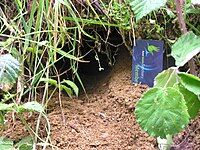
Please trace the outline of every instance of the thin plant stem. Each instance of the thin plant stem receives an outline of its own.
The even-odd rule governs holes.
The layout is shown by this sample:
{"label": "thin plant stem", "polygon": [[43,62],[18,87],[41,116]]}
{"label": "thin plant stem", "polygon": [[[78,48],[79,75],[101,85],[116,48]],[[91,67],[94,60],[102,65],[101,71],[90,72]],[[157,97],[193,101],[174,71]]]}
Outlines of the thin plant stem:
{"label": "thin plant stem", "polygon": [[[183,9],[182,9],[185,2],[184,0],[175,0],[176,7],[176,11],[178,18],[178,20],[180,28],[182,34],[187,34],[187,30],[185,20],[184,21]],[[197,74],[195,67],[195,63],[193,59],[192,59],[188,62],[189,70],[190,68],[190,73],[194,75],[198,75]]]}

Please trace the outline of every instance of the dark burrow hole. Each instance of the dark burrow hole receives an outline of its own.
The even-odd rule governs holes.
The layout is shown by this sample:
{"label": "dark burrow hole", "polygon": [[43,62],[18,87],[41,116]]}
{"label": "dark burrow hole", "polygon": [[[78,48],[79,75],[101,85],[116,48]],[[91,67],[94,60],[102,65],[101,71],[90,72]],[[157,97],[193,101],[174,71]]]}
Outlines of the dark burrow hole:
{"label": "dark burrow hole", "polygon": [[[118,50],[122,48],[123,46],[123,50],[125,48],[122,37],[119,32],[117,28],[111,28],[108,38],[107,35],[107,30],[101,28],[99,29],[90,29],[86,32],[91,34],[89,35],[98,35],[99,40],[98,42],[85,36],[84,35],[81,42],[80,51],[81,55],[85,57],[84,58],[83,60],[88,62],[79,62],[78,66],[78,70],[77,72],[81,79],[83,84],[87,90],[93,89],[97,83],[109,76],[110,71],[111,71],[116,59],[117,59]],[[63,74],[61,72],[65,72],[69,67],[65,67],[70,65],[69,59],[63,59],[56,63],[56,67],[58,68],[59,72],[59,74],[62,74],[60,77],[61,81],[64,79],[68,79],[72,80],[78,85],[79,89],[82,89],[81,85],[76,76],[73,76],[72,70]],[[170,47],[165,47],[165,52],[163,55],[163,69],[167,69],[175,64],[173,57],[169,56],[170,52]]]}
{"label": "dark burrow hole", "polygon": [[[88,37],[83,35],[80,47],[80,50],[81,56],[84,56],[83,60],[86,62],[79,62],[78,64],[78,68],[77,72],[80,77],[82,82],[86,89],[86,90],[90,90],[91,89],[100,81],[108,76],[115,62],[117,55],[119,47],[124,46],[123,41],[118,29],[112,27],[110,31],[103,29],[105,28],[100,28],[98,29],[88,29],[87,33],[91,33],[89,34],[93,36],[98,36],[98,41],[92,39]],[[76,75],[74,75],[72,70],[69,69],[70,64],[70,63],[69,59],[64,58],[57,62],[56,65],[57,69],[61,75],[59,80],[68,79],[73,80],[78,86],[80,90],[83,90],[81,85]],[[65,71],[68,70],[69,68],[68,72]],[[109,31],[109,36],[108,34]],[[65,72],[64,74],[62,73]]]}

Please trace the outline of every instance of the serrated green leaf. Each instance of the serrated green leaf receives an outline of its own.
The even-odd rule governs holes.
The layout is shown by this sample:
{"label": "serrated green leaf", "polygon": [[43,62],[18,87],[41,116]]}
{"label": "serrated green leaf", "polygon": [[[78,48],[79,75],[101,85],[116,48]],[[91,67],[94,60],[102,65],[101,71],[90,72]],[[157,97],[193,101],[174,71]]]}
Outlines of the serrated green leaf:
{"label": "serrated green leaf", "polygon": [[166,138],[166,135],[173,135],[180,132],[189,122],[189,115],[187,111],[187,108],[186,103],[183,96],[179,91],[174,88],[170,87],[166,88],[153,88],[147,91],[138,102],[136,106],[135,115],[136,113],[137,122],[139,123],[143,130],[147,132],[152,136],[160,137],[162,138]]}
{"label": "serrated green leaf", "polygon": [[20,109],[22,109],[20,111],[28,110],[29,111],[33,111],[41,113],[45,112],[44,111],[44,109],[42,105],[35,101],[31,101],[33,102],[28,102],[22,105]]}
{"label": "serrated green leaf", "polygon": [[6,138],[2,137],[0,137],[0,150],[13,150],[14,149],[13,145],[13,141],[10,140]]}
{"label": "serrated green leaf", "polygon": [[6,91],[10,89],[11,87],[12,89],[12,83],[13,85],[16,81],[19,75],[20,70],[19,67],[19,63],[12,55],[8,54],[3,54],[5,55],[0,55],[0,88],[4,91]]}
{"label": "serrated green leaf", "polygon": [[129,5],[130,3],[131,8],[134,12],[136,16],[136,22],[142,18],[143,17],[155,10],[159,9],[160,8],[166,4],[167,0],[158,0],[160,1],[156,0],[129,0]]}
{"label": "serrated green leaf", "polygon": [[188,112],[191,118],[194,119],[197,115],[200,109],[200,102],[198,96],[188,90],[181,85],[179,84],[178,86],[179,90],[183,95],[186,102],[186,104],[188,108]]}
{"label": "serrated green leaf", "polygon": [[179,76],[181,80],[181,84],[187,89],[197,95],[200,95],[200,78],[197,77],[191,74],[185,73],[179,73],[178,76]]}
{"label": "serrated green leaf", "polygon": [[73,90],[76,96],[78,96],[79,90],[75,83],[69,80],[63,80],[62,83],[65,83],[70,86]]}
{"label": "serrated green leaf", "polygon": [[171,54],[175,59],[176,63],[174,64],[179,67],[184,65],[192,58],[200,52],[200,37],[195,35],[193,32],[188,32],[188,33],[181,36],[175,43],[172,47],[172,51]]}
{"label": "serrated green leaf", "polygon": [[173,87],[177,82],[178,84],[179,80],[177,73],[177,69],[175,68],[170,68],[168,69],[163,71],[156,76],[154,83],[155,86],[153,87],[165,87],[163,86],[168,87]]}

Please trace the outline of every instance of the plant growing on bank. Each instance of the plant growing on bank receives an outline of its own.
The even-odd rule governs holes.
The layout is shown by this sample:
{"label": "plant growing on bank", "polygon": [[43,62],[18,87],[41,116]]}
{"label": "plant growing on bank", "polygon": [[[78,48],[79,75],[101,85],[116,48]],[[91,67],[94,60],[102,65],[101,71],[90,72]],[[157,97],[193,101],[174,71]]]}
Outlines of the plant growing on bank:
{"label": "plant growing on bank", "polygon": [[152,136],[159,137],[168,140],[169,147],[161,148],[159,149],[168,149],[172,143],[172,136],[178,133],[186,127],[191,119],[195,118],[198,113],[200,109],[200,78],[191,74],[185,73],[178,70],[181,66],[185,65],[191,57],[196,55],[196,51],[200,52],[200,37],[196,36],[191,32],[182,36],[172,47],[172,56],[175,58],[177,67],[173,67],[165,70],[156,76],[155,81],[154,87],[145,92],[141,98],[136,105],[135,113],[138,122],[142,128]]}
{"label": "plant growing on bank", "polygon": [[[23,115],[24,112],[37,112],[41,114],[46,119],[48,126],[47,124],[47,129],[48,133],[47,140],[43,143],[47,143],[49,138],[50,128],[48,120],[43,107],[42,105],[35,101],[29,102],[22,104],[17,103],[13,98],[15,97],[15,94],[9,93],[9,90],[13,87],[21,73],[20,68],[20,63],[10,54],[1,54],[0,57],[0,87],[1,89],[4,93],[4,99],[1,99],[0,106],[0,126],[4,126],[5,124],[6,118],[5,120],[5,115],[10,112],[15,113],[21,120],[29,131],[31,134],[32,130],[26,122]],[[3,137],[0,137],[0,149],[12,149],[17,147],[19,149],[32,149],[33,147],[33,137],[25,138],[24,138],[14,146],[13,141],[10,140]],[[14,102],[7,103],[7,101],[9,101],[11,100]]]}
{"label": "plant growing on bank", "polygon": [[[141,98],[136,105],[135,114],[138,122],[142,128],[152,136],[158,137],[158,143],[162,139],[168,139],[163,143],[159,144],[159,148],[163,150],[170,149],[172,142],[172,136],[178,133],[186,127],[191,119],[195,118],[198,113],[200,109],[200,80],[198,77],[188,73],[180,72],[179,68],[183,66],[190,61],[189,66],[192,71],[190,72],[194,73],[194,63],[190,60],[200,52],[200,37],[196,36],[193,32],[187,32],[187,31],[183,16],[182,7],[183,1],[176,0],[176,9],[178,16],[180,28],[183,34],[175,43],[172,47],[172,52],[171,54],[174,58],[176,62],[177,67],[173,67],[166,70],[157,75],[156,79],[155,77],[154,87],[145,92]],[[130,3],[131,6],[136,15],[136,20],[137,22],[144,16],[166,4],[168,0],[162,0],[154,2],[150,0],[136,1],[138,0],[132,0]]]}

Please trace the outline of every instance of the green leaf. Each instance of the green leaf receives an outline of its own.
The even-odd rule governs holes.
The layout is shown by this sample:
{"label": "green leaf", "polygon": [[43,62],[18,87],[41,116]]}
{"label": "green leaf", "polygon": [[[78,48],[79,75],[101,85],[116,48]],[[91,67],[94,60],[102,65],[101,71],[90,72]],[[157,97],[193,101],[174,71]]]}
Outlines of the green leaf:
{"label": "green leaf", "polygon": [[5,91],[6,91],[11,88],[12,84],[14,84],[16,81],[19,75],[20,70],[19,63],[12,55],[8,54],[3,54],[5,55],[0,55],[0,88]]}
{"label": "green leaf", "polygon": [[1,110],[0,112],[0,125],[4,125],[5,121],[5,115]]}
{"label": "green leaf", "polygon": [[27,137],[25,137],[16,144],[15,147],[16,147],[20,150],[32,150],[33,148],[33,141],[31,137],[29,136]]}
{"label": "green leaf", "polygon": [[0,102],[0,111],[12,111],[13,110],[13,106],[16,105],[14,103],[8,104],[7,104]]}
{"label": "green leaf", "polygon": [[195,5],[200,5],[200,0],[191,0],[191,3]]}
{"label": "green leaf", "polygon": [[191,118],[194,119],[197,115],[200,109],[200,101],[198,97],[198,96],[186,89],[181,85],[178,85],[179,90],[183,95],[186,102],[186,104],[188,108],[188,112]]}
{"label": "green leaf", "polygon": [[0,150],[13,150],[14,149],[13,145],[13,141],[10,140],[6,138],[2,137],[0,137]]}
{"label": "green leaf", "polygon": [[141,18],[145,16],[153,11],[158,9],[166,4],[167,0],[129,0],[129,5],[130,3],[131,8],[134,12],[136,16],[136,22],[141,19]]}
{"label": "green leaf", "polygon": [[181,36],[175,43],[172,47],[172,51],[171,55],[175,58],[176,64],[176,66],[180,67],[181,66],[185,65],[188,61],[200,52],[200,37],[195,35],[193,32],[188,32],[188,33]]}
{"label": "green leaf", "polygon": [[181,80],[181,84],[187,89],[197,95],[197,96],[200,95],[200,78],[197,77],[191,74],[185,73],[179,73],[178,76],[179,76]]}
{"label": "green leaf", "polygon": [[[73,92],[73,90],[76,95],[77,96],[78,96],[79,90],[75,83],[71,82],[73,81],[67,80],[63,80],[60,85],[60,88],[59,85],[56,80],[53,79],[41,78],[40,81],[47,82],[48,82],[52,85],[61,89],[62,90],[63,90],[70,96],[68,97],[72,97]],[[63,83],[68,84],[66,85],[70,86],[70,88],[63,84]],[[71,89],[72,87],[72,91]]]}
{"label": "green leaf", "polygon": [[155,86],[153,87],[165,87],[163,86],[168,87],[173,87],[177,82],[178,84],[179,80],[177,73],[177,69],[175,68],[170,68],[168,69],[163,71],[156,76],[154,83]]}
{"label": "green leaf", "polygon": [[33,111],[41,113],[45,112],[44,111],[44,109],[42,105],[35,101],[31,101],[33,102],[28,102],[24,104],[20,107],[19,106],[20,109],[19,110],[20,112],[27,111]]}
{"label": "green leaf", "polygon": [[71,88],[66,87],[68,86],[62,85],[61,86],[61,90],[63,90],[67,93],[70,98],[72,98],[73,90],[72,92]]}
{"label": "green leaf", "polygon": [[162,138],[166,138],[166,135],[173,135],[180,132],[189,122],[189,115],[187,111],[187,108],[186,103],[183,96],[179,91],[174,88],[170,87],[166,88],[153,88],[147,91],[143,96],[138,102],[136,106],[135,115],[136,113],[137,122],[139,123],[143,130],[147,131],[151,136],[161,137]]}
{"label": "green leaf", "polygon": [[78,97],[79,90],[75,83],[69,80],[63,80],[62,83],[65,83],[70,86],[73,90],[76,96]]}
{"label": "green leaf", "polygon": [[40,82],[47,82],[56,87],[58,87],[58,84],[56,80],[48,78],[42,78],[41,77]]}

